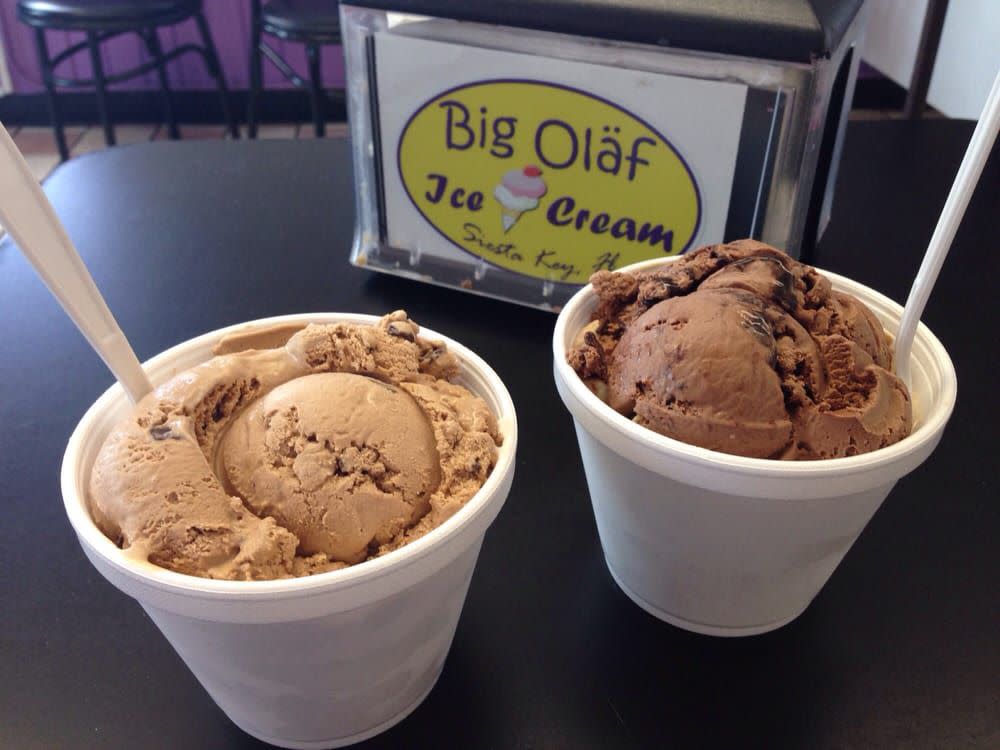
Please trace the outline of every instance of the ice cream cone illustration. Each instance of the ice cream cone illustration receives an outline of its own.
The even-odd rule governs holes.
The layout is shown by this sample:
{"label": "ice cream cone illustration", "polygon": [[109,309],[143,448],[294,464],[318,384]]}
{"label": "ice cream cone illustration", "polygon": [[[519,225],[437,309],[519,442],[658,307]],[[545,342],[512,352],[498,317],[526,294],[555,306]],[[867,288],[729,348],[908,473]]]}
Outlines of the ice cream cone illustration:
{"label": "ice cream cone illustration", "polygon": [[547,192],[547,186],[541,178],[541,171],[536,165],[528,165],[521,169],[510,170],[503,177],[501,183],[497,185],[494,191],[494,196],[501,206],[501,218],[504,233],[508,232],[516,223],[524,212],[532,210],[538,207],[540,198]]}
{"label": "ice cream cone illustration", "polygon": [[520,217],[522,211],[512,210],[514,209],[503,209],[501,214],[503,229],[505,233],[515,224]]}

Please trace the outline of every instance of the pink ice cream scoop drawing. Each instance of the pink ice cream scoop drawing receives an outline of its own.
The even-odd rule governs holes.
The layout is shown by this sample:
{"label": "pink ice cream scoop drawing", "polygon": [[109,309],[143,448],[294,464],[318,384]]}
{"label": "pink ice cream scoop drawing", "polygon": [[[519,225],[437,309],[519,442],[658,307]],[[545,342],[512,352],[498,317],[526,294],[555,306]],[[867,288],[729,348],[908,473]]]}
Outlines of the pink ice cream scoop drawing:
{"label": "pink ice cream scoop drawing", "polygon": [[504,175],[501,182],[494,190],[494,196],[501,206],[502,210],[502,222],[504,233],[508,232],[518,220],[523,212],[535,209],[539,204],[539,199],[547,192],[547,186],[540,176],[542,171],[535,165],[528,165],[521,169],[510,170]]}

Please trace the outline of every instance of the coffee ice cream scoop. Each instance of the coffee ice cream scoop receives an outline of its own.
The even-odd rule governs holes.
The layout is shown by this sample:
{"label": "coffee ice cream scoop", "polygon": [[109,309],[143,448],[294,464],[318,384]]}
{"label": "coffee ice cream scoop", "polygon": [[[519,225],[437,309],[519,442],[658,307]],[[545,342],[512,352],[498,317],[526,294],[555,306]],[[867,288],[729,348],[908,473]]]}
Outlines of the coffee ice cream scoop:
{"label": "coffee ice cream scoop", "polygon": [[228,337],[216,348],[220,355],[167,381],[136,405],[134,412],[112,430],[95,460],[90,480],[89,507],[98,528],[129,553],[176,572],[212,578],[243,580],[278,578],[328,571],[393,550],[439,526],[477,492],[492,471],[502,439],[494,416],[481,398],[449,380],[458,374],[458,362],[442,343],[425,339],[401,310],[371,325],[342,323],[267,330]]}
{"label": "coffee ice cream scoop", "polygon": [[235,420],[222,441],[221,451],[226,480],[258,516],[269,516],[298,537],[300,555],[324,554],[333,560],[356,563],[420,519],[430,509],[430,497],[440,482],[440,462],[428,417],[411,395],[394,385],[352,373],[317,373],[288,381],[261,398]]}

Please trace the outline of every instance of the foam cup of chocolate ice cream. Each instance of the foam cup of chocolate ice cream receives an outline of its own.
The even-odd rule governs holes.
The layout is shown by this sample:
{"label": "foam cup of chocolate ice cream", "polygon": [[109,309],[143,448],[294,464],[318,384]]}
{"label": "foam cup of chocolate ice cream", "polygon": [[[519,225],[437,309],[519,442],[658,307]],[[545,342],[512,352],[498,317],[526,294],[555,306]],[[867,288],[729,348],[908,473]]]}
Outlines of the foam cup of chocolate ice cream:
{"label": "foam cup of chocolate ice cream", "polygon": [[66,511],[88,559],[113,585],[137,600],[226,715],[243,730],[264,741],[288,748],[337,747],[373,736],[403,719],[426,697],[443,669],[485,534],[504,503],[513,478],[518,426],[510,396],[493,369],[463,345],[420,327],[401,311],[382,317],[336,313],[282,316],[213,331],[175,346],[143,365],[157,389],[133,407],[117,384],[104,393],[84,415],[70,439],[63,460],[61,482]]}
{"label": "foam cup of chocolate ice cream", "polygon": [[553,335],[554,375],[558,391],[574,422],[599,534],[610,573],[626,595],[657,618],[695,632],[725,636],[753,635],[776,629],[796,618],[812,601],[896,483],[923,462],[937,446],[955,404],[957,386],[954,366],[940,341],[921,323],[912,351],[910,387],[894,375],[892,342],[903,308],[872,289],[835,274],[811,268],[762,243],[747,240],[701,248],[678,258],[642,262],[613,273],[600,272],[562,308]]}

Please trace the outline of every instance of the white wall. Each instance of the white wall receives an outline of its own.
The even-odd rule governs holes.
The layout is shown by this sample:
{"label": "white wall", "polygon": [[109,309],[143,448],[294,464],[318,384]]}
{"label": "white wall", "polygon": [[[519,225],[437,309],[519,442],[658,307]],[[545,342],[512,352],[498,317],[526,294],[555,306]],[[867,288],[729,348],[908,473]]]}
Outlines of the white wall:
{"label": "white wall", "polygon": [[908,87],[915,60],[923,20],[928,4],[928,0],[866,0],[869,7],[869,19],[862,54],[863,59],[895,82]]}
{"label": "white wall", "polygon": [[[928,95],[929,104],[950,117],[975,119],[979,115],[995,75],[1000,68],[1000,0],[950,0]],[[909,85],[928,0],[869,0],[869,23],[862,56],[867,62],[904,87]]]}
{"label": "white wall", "polygon": [[928,103],[950,116],[955,117],[978,118],[995,76],[1000,68],[1000,0],[952,0],[946,17],[934,72],[928,94]]}

